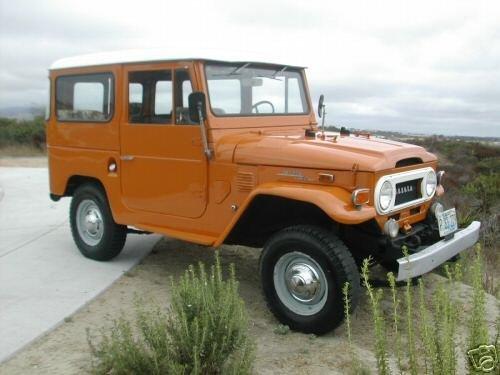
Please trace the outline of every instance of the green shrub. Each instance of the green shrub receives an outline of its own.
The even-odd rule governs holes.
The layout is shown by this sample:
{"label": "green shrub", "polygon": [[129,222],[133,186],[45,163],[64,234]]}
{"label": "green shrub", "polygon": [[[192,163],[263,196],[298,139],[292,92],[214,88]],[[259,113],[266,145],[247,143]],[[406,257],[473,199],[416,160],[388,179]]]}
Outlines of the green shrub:
{"label": "green shrub", "polygon": [[488,341],[488,332],[485,320],[485,292],[483,286],[483,264],[481,254],[481,249],[480,245],[476,245],[475,252],[475,257],[471,268],[473,293],[472,309],[468,323],[469,331],[468,345],[472,348],[485,343]]}
{"label": "green shrub", "polygon": [[89,343],[93,359],[92,364],[92,372],[96,374],[243,374],[250,373],[254,357],[254,345],[248,335],[248,322],[244,303],[238,293],[238,283],[235,277],[234,268],[231,264],[229,277],[224,281],[219,258],[216,252],[215,263],[208,275],[200,262],[198,269],[191,265],[176,285],[172,280],[172,303],[170,311],[166,312],[157,307],[153,309],[137,308],[137,318],[134,325],[123,317],[115,321],[109,333],[102,329],[100,340],[95,344],[89,335]]}
{"label": "green shrub", "polygon": [[344,307],[345,320],[347,333],[348,338],[349,350],[352,365],[349,373],[355,375],[359,375],[370,374],[369,369],[362,364],[354,347],[352,340],[351,324],[350,315],[352,312],[352,310],[349,297],[350,293],[349,291],[350,285],[347,281],[342,288]]}
{"label": "green shrub", "polygon": [[279,324],[274,328],[273,332],[276,334],[281,335],[287,335],[290,331],[290,329],[288,325]]}
{"label": "green shrub", "polygon": [[479,209],[483,212],[487,212],[498,204],[500,200],[500,173],[492,173],[488,174],[480,174],[473,180],[465,185],[463,189],[464,194],[471,198],[479,201]]}
{"label": "green shrub", "polygon": [[374,350],[377,361],[377,367],[379,374],[385,375],[390,373],[387,349],[387,339],[385,329],[385,321],[380,306],[380,301],[382,297],[382,289],[374,290],[369,281],[369,270],[371,259],[368,259],[364,259],[362,266],[362,277],[363,285],[365,286],[367,295],[369,299],[372,313],[375,336],[375,346]]}
{"label": "green shrub", "polygon": [[210,276],[206,273],[203,264],[199,264],[198,272],[191,265],[176,287],[173,283],[172,308],[172,313],[167,325],[167,330],[171,340],[172,355],[175,362],[185,369],[187,373],[201,373],[206,374],[217,373],[229,369],[238,369],[238,373],[249,373],[253,356],[253,346],[247,335],[248,320],[243,300],[239,297],[234,265],[230,266],[230,275],[227,280],[223,280],[219,257],[216,255],[215,265],[211,267]]}
{"label": "green shrub", "polygon": [[[473,294],[469,302],[472,306],[472,311],[467,319],[469,330],[467,343],[462,342],[457,335],[463,308],[462,303],[453,297],[453,291],[457,289],[458,283],[462,281],[463,273],[460,262],[451,267],[447,265],[444,268],[446,279],[438,283],[430,299],[426,296],[423,278],[418,281],[418,299],[414,298],[411,283],[407,281],[404,291],[406,310],[404,316],[400,316],[399,309],[400,299],[396,290],[395,278],[392,273],[388,273],[388,281],[391,288],[391,308],[392,332],[386,332],[386,319],[380,307],[382,291],[374,289],[369,282],[369,259],[364,260],[362,268],[362,280],[367,292],[371,307],[374,337],[374,351],[377,362],[378,374],[391,374],[390,360],[393,355],[397,366],[397,373],[424,374],[456,374],[458,370],[458,356],[462,355],[463,359],[468,362],[467,349],[476,347],[481,344],[490,343],[493,338],[489,337],[486,323],[485,294],[483,287],[483,262],[478,244],[471,270],[472,275]],[[344,288],[344,302],[349,342],[351,342],[351,323],[348,319],[349,305],[346,286]],[[356,369],[359,365],[357,356],[352,355],[352,367]],[[393,352],[389,354],[387,348],[389,334],[391,338]],[[415,301],[418,305],[417,313],[412,309]],[[402,351],[400,347],[401,343],[406,343],[406,348]],[[402,322],[406,330],[399,329]],[[498,332],[496,342],[498,345]]]}
{"label": "green shrub", "polygon": [[45,124],[42,117],[37,117],[32,120],[17,120],[4,118],[0,118],[0,147],[3,147],[17,145],[26,145],[40,149],[44,149],[46,140],[45,131]]}

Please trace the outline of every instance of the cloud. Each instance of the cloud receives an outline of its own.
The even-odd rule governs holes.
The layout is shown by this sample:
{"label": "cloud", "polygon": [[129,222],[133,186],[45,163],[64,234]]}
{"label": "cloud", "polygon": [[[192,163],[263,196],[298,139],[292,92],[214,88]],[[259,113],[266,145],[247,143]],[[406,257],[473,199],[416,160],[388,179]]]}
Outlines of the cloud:
{"label": "cloud", "polygon": [[162,47],[171,50],[171,57],[181,56],[181,51],[194,51],[189,55],[200,55],[202,50],[226,50],[240,55],[243,60],[250,55],[258,55],[260,59],[309,66],[307,73],[314,103],[322,92],[326,95],[330,122],[370,129],[381,128],[399,130],[500,136],[500,5],[487,1],[451,1],[438,2],[426,0],[411,3],[394,0],[381,2],[365,1],[335,2],[288,0],[269,1],[261,0],[245,3],[223,0],[168,2],[154,0],[110,2],[96,0],[39,2],[24,0],[0,0],[0,108],[45,103],[47,69],[54,60],[78,54],[121,49]]}

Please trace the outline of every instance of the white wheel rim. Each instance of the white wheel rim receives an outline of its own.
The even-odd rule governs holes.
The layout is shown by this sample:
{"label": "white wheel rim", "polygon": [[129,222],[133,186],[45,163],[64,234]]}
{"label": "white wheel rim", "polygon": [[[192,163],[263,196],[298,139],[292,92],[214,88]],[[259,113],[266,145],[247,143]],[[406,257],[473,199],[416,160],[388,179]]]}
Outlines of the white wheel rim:
{"label": "white wheel rim", "polygon": [[328,284],[323,269],[313,258],[302,252],[295,251],[282,255],[275,265],[273,277],[276,292],[281,302],[291,311],[299,315],[308,316],[316,314],[325,306],[328,295]]}
{"label": "white wheel rim", "polygon": [[104,231],[104,225],[101,212],[96,203],[93,200],[87,199],[80,202],[77,208],[76,215],[76,223],[79,236],[88,246],[96,246],[102,239]]}

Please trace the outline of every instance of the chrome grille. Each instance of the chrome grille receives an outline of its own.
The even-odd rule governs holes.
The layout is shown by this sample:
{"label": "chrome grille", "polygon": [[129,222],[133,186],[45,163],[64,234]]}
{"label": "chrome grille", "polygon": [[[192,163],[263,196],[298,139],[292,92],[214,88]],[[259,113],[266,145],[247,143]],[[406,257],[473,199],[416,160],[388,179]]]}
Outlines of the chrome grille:
{"label": "chrome grille", "polygon": [[395,206],[416,200],[421,198],[421,191],[420,186],[422,179],[417,179],[401,182],[396,184]]}

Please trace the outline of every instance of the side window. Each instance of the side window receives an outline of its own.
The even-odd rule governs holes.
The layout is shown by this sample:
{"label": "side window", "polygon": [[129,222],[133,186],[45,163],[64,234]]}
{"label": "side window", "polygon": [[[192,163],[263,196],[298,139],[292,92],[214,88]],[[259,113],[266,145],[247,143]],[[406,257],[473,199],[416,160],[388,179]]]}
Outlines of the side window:
{"label": "side window", "polygon": [[100,73],[98,74],[90,74],[58,77],[56,81],[56,107],[57,117],[59,121],[87,122],[105,122],[111,119],[113,110],[113,76],[109,73]]}
{"label": "side window", "polygon": [[172,91],[172,73],[168,71],[141,71],[129,73],[129,82],[128,86],[129,94],[129,123],[147,124],[149,123],[168,124],[172,123],[172,102],[173,98]]}
{"label": "side window", "polygon": [[129,113],[131,117],[140,116],[142,112],[143,98],[143,87],[141,83],[129,83]]}
{"label": "side window", "polygon": [[93,111],[98,112],[102,110],[104,99],[104,85],[99,82],[90,83],[84,82],[76,82],[74,88],[73,109],[76,111]]}
{"label": "side window", "polygon": [[190,120],[189,115],[189,106],[188,99],[189,95],[193,92],[191,80],[190,79],[188,70],[184,69],[179,69],[175,71],[175,94],[176,124],[185,125],[196,125],[198,124]]}
{"label": "side window", "polygon": [[171,116],[172,110],[172,81],[157,81],[155,88],[155,109],[154,111],[155,115],[166,115]]}
{"label": "side window", "polygon": [[182,107],[187,108],[189,105],[188,101],[189,95],[193,92],[191,82],[190,80],[186,80],[182,82]]}

